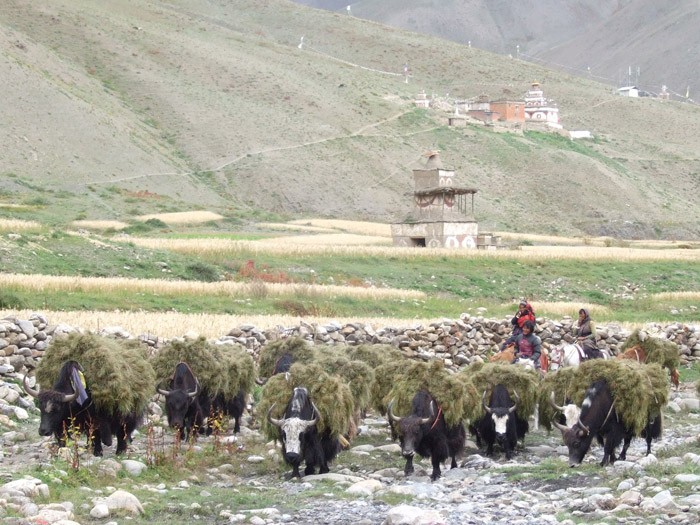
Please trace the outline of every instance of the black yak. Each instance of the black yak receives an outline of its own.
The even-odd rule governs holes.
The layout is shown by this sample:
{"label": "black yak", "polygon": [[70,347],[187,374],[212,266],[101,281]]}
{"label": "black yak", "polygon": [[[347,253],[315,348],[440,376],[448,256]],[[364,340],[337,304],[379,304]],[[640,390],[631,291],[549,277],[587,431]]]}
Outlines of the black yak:
{"label": "black yak", "polygon": [[466,434],[464,427],[461,422],[451,427],[447,426],[443,413],[432,396],[428,392],[421,390],[413,397],[411,415],[403,417],[394,416],[392,409],[393,401],[388,405],[387,412],[390,420],[397,424],[402,453],[406,460],[404,471],[405,475],[409,475],[414,472],[413,459],[416,452],[423,457],[430,457],[433,469],[430,478],[435,482],[441,475],[440,464],[451,456],[451,468],[457,467],[456,457],[463,451]]}
{"label": "black yak", "polygon": [[103,455],[102,445],[111,446],[113,434],[117,436],[117,454],[125,453],[133,431],[141,424],[142,414],[132,413],[123,414],[105,409],[94,402],[88,385],[83,385],[82,368],[78,362],[70,360],[63,363],[52,389],[43,389],[39,391],[29,387],[25,376],[23,383],[24,390],[30,395],[38,399],[41,416],[39,430],[39,434],[43,436],[55,435],[59,446],[65,446],[67,437],[74,429],[87,435],[88,443],[92,444],[94,456]]}

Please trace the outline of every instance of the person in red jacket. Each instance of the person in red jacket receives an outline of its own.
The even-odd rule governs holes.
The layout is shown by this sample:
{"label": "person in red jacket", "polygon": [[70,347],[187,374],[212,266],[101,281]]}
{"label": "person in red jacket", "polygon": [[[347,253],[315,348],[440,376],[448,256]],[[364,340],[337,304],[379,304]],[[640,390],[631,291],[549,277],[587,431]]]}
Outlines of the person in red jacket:
{"label": "person in red jacket", "polygon": [[517,312],[511,320],[512,330],[512,334],[501,346],[501,351],[509,345],[514,343],[518,335],[523,334],[523,327],[527,321],[531,321],[535,324],[536,319],[534,311],[531,305],[523,299],[519,304]]}

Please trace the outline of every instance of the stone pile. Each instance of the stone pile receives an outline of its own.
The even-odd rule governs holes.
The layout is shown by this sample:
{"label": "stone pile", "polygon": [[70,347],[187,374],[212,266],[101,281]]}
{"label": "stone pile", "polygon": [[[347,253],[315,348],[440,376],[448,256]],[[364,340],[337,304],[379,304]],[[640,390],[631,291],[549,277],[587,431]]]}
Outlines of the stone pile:
{"label": "stone pile", "polygon": [[[385,327],[377,329],[363,322],[343,324],[338,323],[314,324],[302,321],[296,327],[261,330],[252,325],[241,325],[212,342],[223,345],[242,344],[255,358],[267,343],[285,337],[301,337],[313,344],[343,345],[384,344],[397,346],[409,358],[428,360],[440,358],[452,369],[456,370],[474,361],[487,359],[511,333],[509,320],[494,320],[465,313],[457,320],[445,319],[425,326],[421,325],[405,328]],[[52,325],[44,315],[35,312],[27,321],[11,317],[0,320],[0,376],[34,367],[54,336],[82,329],[61,324]],[[667,339],[678,344],[682,365],[700,359],[700,327],[678,323],[663,325],[654,323],[643,327],[650,335]],[[560,320],[538,319],[536,333],[542,340],[544,350],[573,342],[573,333],[576,323],[568,316]],[[598,347],[616,355],[632,331],[615,324],[597,325]],[[118,326],[101,329],[101,334],[121,338],[135,337]],[[144,343],[155,350],[168,341],[149,335],[136,336]]]}

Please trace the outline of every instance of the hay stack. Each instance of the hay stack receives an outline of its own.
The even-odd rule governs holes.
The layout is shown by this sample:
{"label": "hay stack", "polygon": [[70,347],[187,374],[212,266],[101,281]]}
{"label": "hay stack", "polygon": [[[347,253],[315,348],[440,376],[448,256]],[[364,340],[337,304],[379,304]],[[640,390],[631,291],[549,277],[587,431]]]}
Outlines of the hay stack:
{"label": "hay stack", "polygon": [[388,401],[386,401],[390,391],[399,377],[405,372],[406,368],[410,363],[408,359],[402,358],[401,360],[389,361],[380,365],[374,369],[374,379],[371,385],[370,394],[370,404],[380,415],[386,415],[386,410]]}
{"label": "hay stack", "polygon": [[442,360],[434,360],[428,363],[422,362],[408,362],[403,364],[400,373],[383,401],[385,405],[394,400],[393,412],[397,415],[405,416],[411,413],[411,402],[416,393],[422,390],[429,392],[437,402],[443,412],[447,426],[453,426],[465,419],[464,405],[465,385],[453,374],[447,371]]}
{"label": "hay stack", "polygon": [[383,344],[365,344],[351,347],[347,350],[347,356],[352,360],[358,360],[364,362],[373,369],[383,364],[391,362],[403,361],[405,358],[399,349],[391,345]]}
{"label": "hay stack", "polygon": [[355,360],[349,360],[348,358],[330,353],[319,352],[314,362],[319,365],[326,373],[339,376],[349,385],[352,395],[356,411],[360,411],[368,408],[370,402],[371,388],[374,378],[374,373],[370,366],[361,361]]}
{"label": "hay stack", "polygon": [[585,392],[592,383],[599,380],[605,380],[609,386],[614,400],[616,410],[626,426],[630,428],[638,435],[646,424],[649,414],[655,414],[660,412],[661,408],[667,404],[669,395],[669,384],[667,374],[658,364],[641,364],[631,360],[603,359],[585,361],[579,366],[572,385],[572,398],[575,403],[580,406],[585,398]]}
{"label": "hay stack", "polygon": [[554,393],[555,403],[562,407],[565,403],[566,399],[573,399],[572,392],[572,386],[577,369],[574,367],[565,367],[553,372],[546,374],[539,387],[539,423],[548,430],[552,429],[552,421],[559,413],[550,405],[550,397],[552,392]]}
{"label": "hay stack", "polygon": [[[515,365],[494,362],[467,368],[464,374],[470,374],[471,380],[479,395],[479,404],[485,391],[487,404],[492,389],[500,383],[507,388],[510,396],[515,402],[515,392],[519,397],[516,412],[519,418],[526,419],[534,413],[537,403],[537,397],[539,386],[539,374],[534,370]],[[481,413],[483,416],[483,409],[480,404]]]}
{"label": "hay stack", "polygon": [[270,378],[262,390],[260,402],[257,409],[261,422],[262,431],[268,439],[277,439],[279,435],[279,429],[268,421],[267,414],[270,408],[275,405],[272,415],[275,419],[281,417],[296,387],[306,387],[311,399],[319,410],[321,417],[318,426],[319,433],[329,429],[334,438],[342,434],[346,434],[351,427],[354,405],[351,391],[349,387],[340,377],[328,374],[317,364],[305,365],[297,362],[290,369],[287,380],[284,374],[279,374]]}
{"label": "hay stack", "polygon": [[293,358],[293,362],[307,363],[313,361],[314,349],[307,341],[300,337],[290,337],[292,338],[281,339],[270,343],[266,345],[261,349],[258,362],[258,366],[261,377],[267,378],[273,375],[274,370],[278,360],[285,354],[291,354]]}
{"label": "hay stack", "polygon": [[82,366],[85,379],[95,404],[107,412],[116,414],[141,413],[154,393],[155,379],[154,372],[147,358],[147,353],[144,347],[136,341],[127,341],[108,338],[89,333],[83,334],[73,333],[65,337],[55,338],[48,347],[36,370],[37,381],[44,389],[52,388],[64,363],[69,360],[74,360]]}
{"label": "hay stack", "polygon": [[[163,384],[171,378],[176,366],[180,362],[187,363],[203,388],[207,389],[208,393],[213,396],[220,394],[231,395],[230,384],[224,357],[219,348],[207,342],[205,338],[200,337],[196,339],[174,340],[163,347],[151,358],[151,363],[156,374],[158,384]],[[235,396],[237,390],[231,394]]]}
{"label": "hay stack", "polygon": [[638,345],[643,349],[646,355],[645,363],[649,364],[656,363],[666,368],[671,371],[677,369],[680,365],[680,354],[678,345],[672,341],[667,340],[654,337],[648,335],[640,329],[636,329],[627,339],[623,345],[621,352]]}
{"label": "hay stack", "polygon": [[232,346],[225,346],[219,347],[219,351],[222,357],[222,363],[225,369],[225,374],[228,381],[224,391],[226,396],[230,398],[234,396],[241,390],[246,393],[252,392],[255,384],[256,372],[254,361],[243,346],[237,345]]}

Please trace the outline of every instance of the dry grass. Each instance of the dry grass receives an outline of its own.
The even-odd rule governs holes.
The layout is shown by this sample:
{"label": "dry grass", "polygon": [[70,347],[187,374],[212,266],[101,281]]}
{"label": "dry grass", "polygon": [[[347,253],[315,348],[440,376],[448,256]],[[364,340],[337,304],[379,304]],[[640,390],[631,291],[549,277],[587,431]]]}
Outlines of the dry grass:
{"label": "dry grass", "polygon": [[[531,303],[536,313],[542,312],[546,312],[550,315],[562,316],[568,316],[576,319],[578,316],[578,311],[582,308],[586,308],[593,319],[607,317],[611,312],[608,307],[591,303],[567,302],[538,302],[536,301]],[[514,310],[517,309],[517,304],[514,303]]]}
{"label": "dry grass", "polygon": [[292,247],[317,246],[321,247],[328,246],[346,246],[344,247],[354,246],[390,245],[392,240],[385,237],[353,234],[351,233],[328,233],[330,234],[307,235],[303,235],[279,238],[272,238],[256,241],[261,244],[268,245],[275,247],[282,243],[287,246]]}
{"label": "dry grass", "polygon": [[[93,331],[98,331],[107,327],[119,326],[133,335],[149,334],[164,338],[199,335],[208,338],[217,338],[228,334],[233,328],[245,325],[252,325],[261,330],[273,329],[279,327],[290,328],[299,326],[301,318],[294,316],[266,316],[258,315],[242,316],[211,314],[188,314],[171,312],[165,313],[105,311],[49,311],[43,310],[41,314],[45,314],[51,324],[64,324]],[[343,324],[360,322],[378,329],[383,327],[408,328],[427,325],[440,319],[346,318],[304,317],[303,322],[322,325],[334,322]],[[11,316],[20,319],[28,319],[33,310],[0,310],[0,318]]]}
{"label": "dry grass", "polygon": [[[293,255],[353,255],[387,257],[398,257],[409,260],[441,257],[470,258],[484,257],[529,260],[556,259],[627,261],[677,260],[700,261],[700,250],[676,249],[664,250],[633,248],[579,246],[525,246],[517,250],[482,251],[478,250],[460,250],[382,246],[347,245],[348,236],[317,236],[316,242],[303,243],[295,241],[295,237],[287,237],[281,240],[239,241],[220,239],[156,239],[132,237],[127,240],[139,246],[154,249],[160,249],[193,254],[210,254],[269,253]],[[330,244],[322,244],[319,237]]]}
{"label": "dry grass", "polygon": [[193,281],[173,281],[158,279],[145,279],[62,276],[55,276],[24,274],[0,274],[0,286],[10,286],[37,291],[47,290],[56,291],[88,291],[149,293],[183,295],[214,295],[260,297],[262,292],[259,287],[264,287],[264,295],[283,296],[311,295],[326,296],[348,296],[369,299],[425,299],[425,293],[419,291],[388,288],[370,288],[329,285],[266,283],[247,283],[224,281],[214,283]]}
{"label": "dry grass", "polygon": [[123,229],[129,226],[129,224],[125,222],[114,220],[76,220],[71,223],[71,226],[78,228],[93,230],[106,230],[110,229],[119,230]]}
{"label": "dry grass", "polygon": [[687,291],[683,292],[667,292],[659,293],[651,295],[652,300],[672,300],[670,301],[679,300],[700,300],[700,292],[694,291]]}
{"label": "dry grass", "polygon": [[22,220],[18,219],[0,219],[0,231],[9,231],[9,232],[26,230],[37,229],[41,228],[43,226],[41,224],[35,221]]}
{"label": "dry grass", "polygon": [[326,233],[334,233],[338,231],[331,228],[312,226],[303,224],[287,223],[258,223],[257,226],[261,228],[276,230],[295,231]]}
{"label": "dry grass", "polygon": [[370,222],[341,220],[323,219],[313,219],[309,220],[302,220],[290,221],[289,224],[300,225],[306,225],[315,227],[328,228],[356,234],[374,236],[391,237],[391,228],[389,224]]}
{"label": "dry grass", "polygon": [[207,211],[193,211],[189,212],[180,212],[143,215],[135,218],[140,221],[146,221],[150,219],[157,219],[167,224],[198,224],[213,221],[218,221],[224,219],[224,217],[213,212]]}

